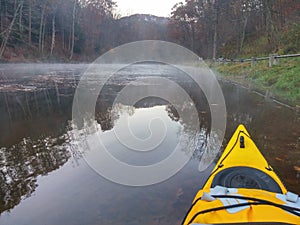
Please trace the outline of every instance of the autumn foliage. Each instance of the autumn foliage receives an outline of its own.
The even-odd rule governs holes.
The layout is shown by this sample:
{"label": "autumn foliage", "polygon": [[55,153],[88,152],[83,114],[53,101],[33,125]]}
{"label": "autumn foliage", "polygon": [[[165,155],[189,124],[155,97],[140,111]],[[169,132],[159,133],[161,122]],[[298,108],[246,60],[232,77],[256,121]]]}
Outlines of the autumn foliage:
{"label": "autumn foliage", "polygon": [[17,51],[23,48],[25,53],[31,52],[34,58],[45,59],[56,59],[60,57],[71,60],[85,56],[93,58],[119,45],[134,41],[149,39],[171,41],[187,47],[204,58],[215,59],[219,57],[233,58],[244,55],[279,53],[290,53],[300,51],[299,42],[300,31],[299,27],[300,15],[300,2],[292,0],[186,0],[173,6],[171,18],[164,18],[147,15],[134,15],[122,18],[115,14],[116,3],[110,0],[0,0],[0,60],[4,60]]}
{"label": "autumn foliage", "polygon": [[179,3],[174,6],[171,19],[169,30],[170,39],[191,49],[206,58],[216,58],[223,55],[227,57],[236,57],[244,53],[245,43],[257,39],[265,39],[263,50],[269,53],[275,52],[280,49],[283,42],[281,38],[283,32],[293,27],[295,23],[299,25],[300,17],[299,13],[300,7],[300,2],[291,0],[187,0],[183,3]]}

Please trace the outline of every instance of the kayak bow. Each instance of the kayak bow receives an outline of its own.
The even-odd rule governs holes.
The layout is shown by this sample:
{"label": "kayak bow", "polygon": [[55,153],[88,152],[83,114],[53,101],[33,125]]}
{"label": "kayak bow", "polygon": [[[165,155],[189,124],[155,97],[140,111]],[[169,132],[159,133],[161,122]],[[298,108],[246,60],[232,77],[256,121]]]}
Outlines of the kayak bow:
{"label": "kayak bow", "polygon": [[300,200],[296,194],[287,191],[284,185],[254,143],[246,129],[243,125],[239,126],[233,135],[224,151],[203,187],[197,194],[190,209],[187,214],[182,224],[186,225],[191,224],[258,224],[300,224]]}

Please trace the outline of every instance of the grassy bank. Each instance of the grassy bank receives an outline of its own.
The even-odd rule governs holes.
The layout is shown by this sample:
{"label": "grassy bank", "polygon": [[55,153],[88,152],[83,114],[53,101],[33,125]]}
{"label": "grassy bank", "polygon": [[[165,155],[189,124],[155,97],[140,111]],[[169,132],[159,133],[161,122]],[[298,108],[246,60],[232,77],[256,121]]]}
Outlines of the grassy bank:
{"label": "grassy bank", "polygon": [[264,61],[256,62],[254,66],[251,66],[251,62],[239,63],[217,64],[213,66],[219,73],[223,78],[239,83],[251,85],[254,85],[261,90],[269,93],[273,97],[284,101],[289,103],[293,105],[300,105],[300,57],[296,58],[280,59],[279,64],[274,66],[270,68],[268,65],[268,61]]}

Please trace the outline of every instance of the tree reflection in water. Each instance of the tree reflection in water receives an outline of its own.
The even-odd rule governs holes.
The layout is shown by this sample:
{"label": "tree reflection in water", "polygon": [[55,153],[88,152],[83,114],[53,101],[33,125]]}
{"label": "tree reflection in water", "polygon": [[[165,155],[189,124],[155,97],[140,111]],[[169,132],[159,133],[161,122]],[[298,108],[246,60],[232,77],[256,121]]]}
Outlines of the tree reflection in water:
{"label": "tree reflection in water", "polygon": [[41,175],[44,176],[65,164],[71,156],[70,145],[71,139],[67,131],[71,128],[68,124],[71,102],[72,104],[72,89],[61,90],[59,98],[55,89],[41,89],[43,90],[18,91],[4,92],[0,93],[0,115],[1,121],[0,134],[0,213],[11,209],[19,203],[22,199],[30,196],[35,190],[37,186],[37,177]]}
{"label": "tree reflection in water", "polygon": [[[100,136],[104,139],[115,140],[114,142],[118,142],[119,140],[115,138],[113,133],[105,133],[107,126],[107,122],[114,127],[125,114],[133,118],[133,120],[137,119],[135,114],[147,116],[147,113],[143,113],[138,109],[146,109],[146,111],[155,111],[160,110],[160,115],[166,114],[169,118],[169,120],[176,123],[177,135],[177,140],[174,140],[167,145],[167,149],[165,151],[173,150],[174,143],[178,142],[180,149],[188,155],[192,153],[192,158],[198,161],[202,169],[210,165],[210,164],[220,149],[214,146],[219,146],[219,137],[216,133],[211,134],[208,122],[210,117],[209,110],[201,105],[200,110],[197,106],[197,114],[189,113],[191,112],[190,108],[194,106],[192,102],[185,102],[179,105],[172,105],[162,99],[155,97],[148,97],[137,102],[134,106],[130,106],[121,104],[116,104],[105,113],[100,113],[96,119],[96,121],[86,120],[80,128],[74,126],[73,132],[75,140],[77,140],[79,154],[83,154],[88,151],[89,144],[85,141],[90,138],[93,139]],[[109,145],[105,147],[114,152],[119,156],[119,152],[124,151],[124,149],[117,145]],[[167,132],[172,133],[170,130],[175,128],[166,119],[163,123],[167,124]],[[142,157],[137,157],[132,154],[126,158],[138,158],[143,161]],[[138,130],[133,130],[133,134],[139,132],[142,136],[146,136],[141,132],[145,132]],[[194,117],[199,118],[199,124],[194,124]],[[181,114],[189,115],[189,117],[181,118],[178,116]],[[149,163],[149,158],[154,157],[149,154],[146,161]],[[140,126],[145,126],[145,124],[140,124]],[[143,120],[147,121],[148,117]],[[160,106],[164,108],[156,108]]]}
{"label": "tree reflection in water", "polygon": [[[72,90],[65,90],[70,94],[64,94],[60,90],[60,97],[58,102],[56,90],[47,90],[47,95],[44,89],[43,91],[25,92],[0,93],[1,106],[0,110],[2,122],[0,140],[1,145],[0,154],[0,212],[8,210],[19,204],[22,199],[30,196],[35,190],[37,186],[37,177],[40,175],[44,176],[62,166],[71,158],[76,161],[81,155],[73,141],[74,135],[78,134],[70,122],[71,117],[70,113],[72,104]],[[189,103],[178,106],[172,106],[162,99],[154,98],[147,98],[138,102],[133,106],[116,105],[112,108],[106,101],[97,104],[95,119],[94,123],[104,132],[113,129],[115,123],[122,114],[126,113],[130,115],[134,115],[136,109],[143,108],[150,108],[158,105],[165,106],[165,110],[171,120],[182,124],[184,128],[185,141],[182,145],[182,150],[189,151],[201,142],[201,147],[197,147],[195,154],[195,158],[199,158],[206,145],[205,141],[208,134],[208,129],[206,125],[201,122],[201,134],[195,134],[193,124],[189,124],[189,121],[184,121],[180,120],[177,110],[188,110]],[[106,99],[108,102],[112,99]]]}
{"label": "tree reflection in water", "polygon": [[[205,163],[204,153],[207,152],[207,144],[210,137],[210,115],[207,102],[204,95],[195,84],[183,76],[181,81],[178,76],[171,78],[185,89],[190,96],[198,111],[197,115],[190,114],[191,118],[179,118],[180,113],[185,114],[193,105],[189,102],[185,102],[179,105],[172,105],[164,100],[150,97],[139,101],[133,106],[118,104],[112,107],[113,102],[117,94],[129,81],[121,77],[121,86],[115,82],[108,83],[106,90],[96,106],[95,121],[85,121],[85,125],[78,130],[71,122],[71,111],[74,91],[74,87],[62,86],[47,88],[35,89],[23,91],[1,92],[0,97],[0,189],[0,213],[10,209],[19,204],[21,200],[30,196],[38,186],[37,177],[41,175],[44,176],[64,165],[70,159],[75,161],[82,156],[82,152],[78,151],[77,145],[74,141],[76,135],[85,135],[100,131],[106,133],[114,128],[115,124],[124,113],[133,116],[138,109],[150,109],[157,106],[163,106],[165,114],[183,130],[177,135],[182,135],[181,142],[181,149],[187,152],[194,151],[193,158]],[[192,122],[192,117],[198,117],[200,126],[198,129]]]}
{"label": "tree reflection in water", "polygon": [[25,138],[19,143],[7,148],[0,148],[0,171],[1,169],[0,178],[0,212],[11,209],[21,201],[22,197],[29,197],[32,192],[34,192],[37,185],[37,176],[42,175],[47,175],[49,172],[57,169],[65,163],[70,158],[70,154],[66,149],[68,148],[66,138],[64,135],[57,138],[46,137],[45,139],[33,140],[29,138]]}

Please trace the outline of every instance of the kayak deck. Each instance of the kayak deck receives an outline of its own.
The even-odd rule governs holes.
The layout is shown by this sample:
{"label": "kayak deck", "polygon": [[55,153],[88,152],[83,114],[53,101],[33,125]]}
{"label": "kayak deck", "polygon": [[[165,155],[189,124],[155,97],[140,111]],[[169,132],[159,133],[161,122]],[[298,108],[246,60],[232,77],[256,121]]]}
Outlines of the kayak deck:
{"label": "kayak deck", "polygon": [[[239,125],[229,142],[223,153],[206,183],[203,189],[205,190],[218,185],[229,187],[243,188],[254,188],[266,190],[274,192],[280,192],[285,194],[287,191],[284,185],[272,168],[255,145],[246,129],[243,125]],[[238,183],[239,179],[241,181],[240,186]],[[242,182],[244,177],[244,183]]]}
{"label": "kayak deck", "polygon": [[276,223],[287,224],[300,224],[300,200],[296,194],[288,192],[284,185],[254,143],[246,129],[243,125],[239,125],[202,189],[197,194],[190,209],[187,214],[182,224],[226,224],[261,223],[272,224]]}

